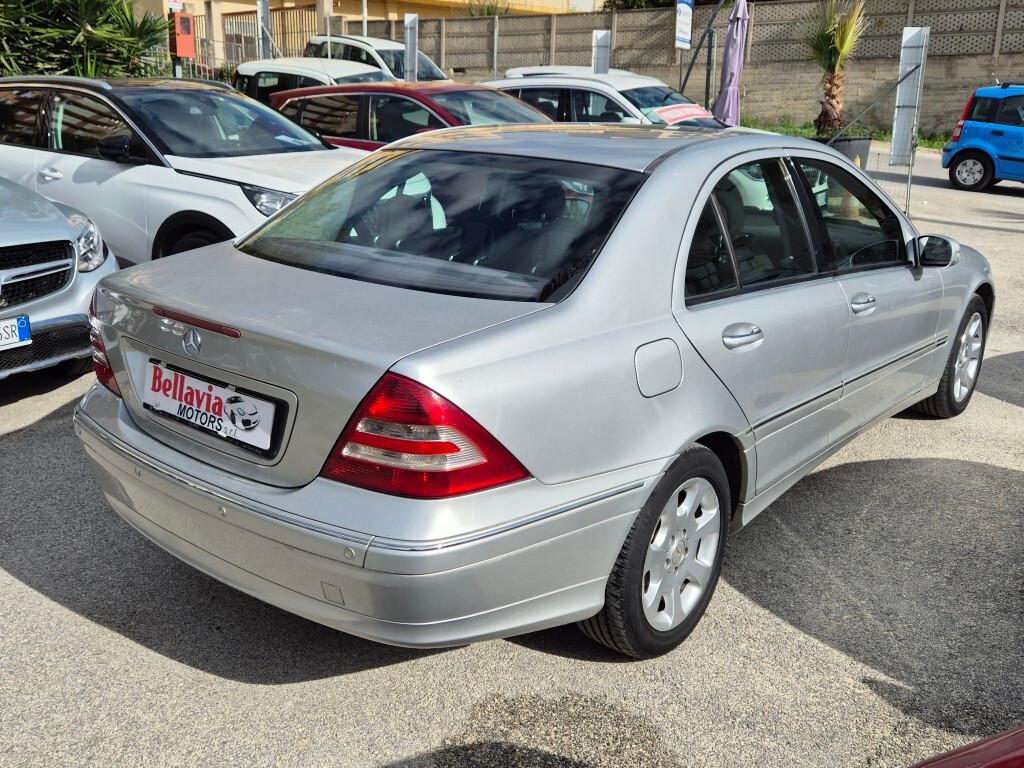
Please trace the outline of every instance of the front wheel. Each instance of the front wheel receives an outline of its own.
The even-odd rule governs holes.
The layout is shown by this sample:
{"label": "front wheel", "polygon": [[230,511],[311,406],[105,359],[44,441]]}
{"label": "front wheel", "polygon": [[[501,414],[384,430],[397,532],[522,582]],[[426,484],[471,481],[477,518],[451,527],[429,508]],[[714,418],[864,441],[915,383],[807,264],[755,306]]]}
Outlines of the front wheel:
{"label": "front wheel", "polygon": [[967,151],[956,156],[949,167],[949,178],[952,185],[958,189],[969,191],[980,191],[993,184],[994,170],[992,162],[987,156],[979,152]]}
{"label": "front wheel", "polygon": [[975,295],[969,304],[953,341],[950,354],[936,393],[916,406],[917,410],[936,418],[950,418],[958,415],[966,409],[973,395],[982,366],[988,325],[988,314],[986,305],[980,296]]}
{"label": "front wheel", "polygon": [[720,575],[731,511],[728,480],[721,462],[710,449],[697,445],[686,450],[666,473],[635,520],[608,579],[604,607],[597,615],[578,624],[585,635],[623,654],[640,659],[661,655],[677,647],[693,631],[710,601]]}

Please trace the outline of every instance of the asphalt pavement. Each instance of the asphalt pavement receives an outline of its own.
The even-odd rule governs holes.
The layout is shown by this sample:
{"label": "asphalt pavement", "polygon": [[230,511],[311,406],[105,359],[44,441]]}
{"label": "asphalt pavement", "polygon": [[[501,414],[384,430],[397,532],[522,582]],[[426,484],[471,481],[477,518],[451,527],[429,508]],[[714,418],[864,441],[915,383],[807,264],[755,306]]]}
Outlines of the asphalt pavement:
{"label": "asphalt pavement", "polygon": [[0,766],[383,766],[409,768],[481,766],[645,766],[901,766],[1024,722],[1024,249],[1024,185],[1004,183],[981,195],[952,191],[933,153],[921,153],[912,209],[922,231],[949,234],[989,255],[997,282],[996,314],[977,394],[966,414],[948,422],[900,415],[856,439],[730,541],[722,582],[699,628],[678,651],[648,662],[625,661],[601,649],[570,627],[440,652],[403,651],[352,638],[272,608],[203,576],[145,541],[107,509],[69,424],[74,403],[92,382],[43,373],[0,383]]}

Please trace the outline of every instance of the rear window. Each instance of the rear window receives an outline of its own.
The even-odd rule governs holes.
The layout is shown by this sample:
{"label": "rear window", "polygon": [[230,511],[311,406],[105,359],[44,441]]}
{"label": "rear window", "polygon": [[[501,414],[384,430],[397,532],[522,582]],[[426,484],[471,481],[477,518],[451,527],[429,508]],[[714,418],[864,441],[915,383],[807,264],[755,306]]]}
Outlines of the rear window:
{"label": "rear window", "polygon": [[967,119],[969,120],[983,122],[994,122],[1000,100],[986,97],[976,97],[974,101]]}
{"label": "rear window", "polygon": [[558,301],[580,281],[644,177],[639,173],[575,163],[507,156],[434,150],[388,150],[378,153],[307,194],[240,244],[240,250],[253,256],[332,275],[424,291],[485,298],[524,301]]}

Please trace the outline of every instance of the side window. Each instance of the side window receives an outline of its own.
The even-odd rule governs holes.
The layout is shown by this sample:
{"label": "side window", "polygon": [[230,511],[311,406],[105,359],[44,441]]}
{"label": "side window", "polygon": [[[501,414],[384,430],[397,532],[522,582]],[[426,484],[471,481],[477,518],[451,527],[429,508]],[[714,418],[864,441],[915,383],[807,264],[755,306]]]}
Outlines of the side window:
{"label": "side window", "polygon": [[523,88],[519,97],[524,101],[542,112],[551,119],[557,121],[560,119],[559,112],[559,106],[561,89],[553,88]]}
{"label": "side window", "polygon": [[358,119],[360,96],[343,94],[314,97],[307,99],[301,111],[301,125],[327,136],[353,139],[358,138]]}
{"label": "side window", "polygon": [[598,92],[580,89],[571,90],[574,118],[575,122],[619,122],[628,115],[625,110],[613,100]]}
{"label": "side window", "polygon": [[706,205],[698,221],[687,258],[684,295],[688,302],[709,297],[737,288],[738,284],[729,243],[713,198]]}
{"label": "side window", "polygon": [[132,130],[108,104],[92,96],[68,92],[59,92],[54,98],[48,145],[50,149],[99,158],[98,145],[104,139],[122,136],[132,137]]}
{"label": "side window", "polygon": [[967,119],[972,121],[985,122],[993,122],[998,110],[999,100],[985,97],[977,97],[974,101],[970,112]]}
{"label": "side window", "polygon": [[377,68],[380,67],[367,50],[352,45],[345,45],[343,48],[343,56],[344,60],[352,61]]}
{"label": "side window", "polygon": [[266,104],[270,104],[270,95],[278,91],[289,90],[300,87],[300,77],[289,73],[273,72],[259,72],[256,77],[256,98]]}
{"label": "side window", "polygon": [[371,95],[370,100],[371,110],[370,114],[369,131],[371,140],[389,143],[413,134],[446,127],[441,121],[420,104],[404,97],[389,95]]}
{"label": "side window", "polygon": [[898,216],[872,191],[850,173],[833,164],[817,160],[799,159],[799,164],[808,183],[815,207],[819,210],[831,245],[830,264],[832,269],[842,272],[878,266],[906,264],[906,253],[902,230]]}
{"label": "side window", "polygon": [[18,89],[0,90],[0,143],[28,146],[41,146],[36,128],[37,121],[44,96],[38,91]]}
{"label": "side window", "polygon": [[308,42],[303,53],[303,57],[319,57],[321,53],[322,44],[317,44],[312,42]]}
{"label": "side window", "polygon": [[745,287],[798,277],[816,273],[815,259],[805,232],[803,222],[783,165],[780,161],[772,159],[747,164],[733,170],[715,186],[714,196],[735,256],[740,282]]}
{"label": "side window", "polygon": [[283,105],[278,109],[282,114],[298,124],[303,125],[301,118],[302,107],[305,102],[301,99],[293,99]]}
{"label": "side window", "polygon": [[251,80],[251,77],[247,75],[238,75],[233,86],[240,92],[248,94]]}
{"label": "side window", "polygon": [[1005,98],[1001,100],[995,122],[1006,125],[1020,127],[1024,126],[1024,95],[1020,96],[1014,96]]}

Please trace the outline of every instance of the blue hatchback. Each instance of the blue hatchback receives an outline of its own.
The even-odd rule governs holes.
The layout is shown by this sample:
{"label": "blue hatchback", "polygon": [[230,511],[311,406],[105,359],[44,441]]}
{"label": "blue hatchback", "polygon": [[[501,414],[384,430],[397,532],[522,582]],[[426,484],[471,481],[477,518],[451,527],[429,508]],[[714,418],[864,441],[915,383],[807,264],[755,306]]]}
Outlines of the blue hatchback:
{"label": "blue hatchback", "polygon": [[942,165],[949,170],[949,178],[954,187],[972,191],[979,191],[1000,180],[1024,181],[1024,83],[1006,83],[1001,85],[979,88],[967,104],[950,142],[944,147]]}

